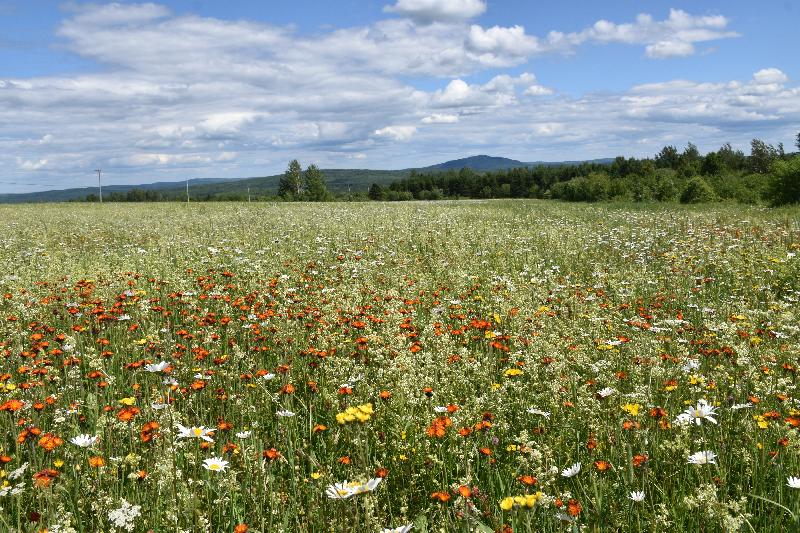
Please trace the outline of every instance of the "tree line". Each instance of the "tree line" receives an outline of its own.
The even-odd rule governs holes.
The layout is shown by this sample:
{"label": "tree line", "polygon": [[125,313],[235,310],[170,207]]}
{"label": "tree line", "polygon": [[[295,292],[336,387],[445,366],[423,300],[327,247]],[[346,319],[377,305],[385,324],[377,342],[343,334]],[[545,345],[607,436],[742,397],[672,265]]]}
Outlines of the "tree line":
{"label": "tree line", "polygon": [[[585,163],[576,165],[527,167],[479,173],[467,168],[442,172],[411,173],[410,177],[392,182],[387,188],[372,183],[368,194],[370,199],[390,201],[465,198],[549,198],[570,201],[592,202],[616,199],[621,200],[696,203],[723,200],[752,204],[765,202],[776,206],[800,202],[800,154],[787,154],[782,144],[774,146],[759,139],[753,139],[749,156],[727,143],[719,149],[703,156],[692,142],[681,151],[674,146],[666,146],[652,158],[630,158],[618,157],[609,164]],[[800,132],[795,142],[800,152]]]}

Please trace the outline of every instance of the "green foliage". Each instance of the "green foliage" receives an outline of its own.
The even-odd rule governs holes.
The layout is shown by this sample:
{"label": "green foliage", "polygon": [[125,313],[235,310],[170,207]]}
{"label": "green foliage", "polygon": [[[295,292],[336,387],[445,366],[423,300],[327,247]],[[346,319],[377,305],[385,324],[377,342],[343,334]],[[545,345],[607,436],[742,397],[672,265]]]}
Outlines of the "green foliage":
{"label": "green foliage", "polygon": [[796,156],[788,160],[774,162],[772,169],[773,178],[768,191],[768,197],[773,205],[782,205],[800,203],[800,156]]}
{"label": "green foliage", "polygon": [[765,174],[765,173],[769,172],[772,162],[778,157],[778,150],[774,147],[759,139],[753,139],[751,142],[751,154],[749,162],[751,171],[755,173]]}
{"label": "green foliage", "polygon": [[376,201],[380,201],[385,199],[385,190],[381,185],[376,183],[372,183],[369,189],[368,194],[369,199]]}
{"label": "green foliage", "polygon": [[287,200],[296,200],[300,198],[303,191],[302,186],[302,169],[299,162],[295,159],[289,163],[288,167],[280,181],[278,189],[278,195]]}
{"label": "green foliage", "polygon": [[327,188],[325,180],[325,176],[316,165],[313,164],[308,166],[303,175],[304,190],[303,195],[303,199],[309,201],[321,202],[330,200],[331,196]]}
{"label": "green foliage", "polygon": [[711,186],[702,178],[698,176],[691,179],[686,185],[681,195],[680,202],[692,204],[699,203],[708,203],[716,200],[717,196]]}

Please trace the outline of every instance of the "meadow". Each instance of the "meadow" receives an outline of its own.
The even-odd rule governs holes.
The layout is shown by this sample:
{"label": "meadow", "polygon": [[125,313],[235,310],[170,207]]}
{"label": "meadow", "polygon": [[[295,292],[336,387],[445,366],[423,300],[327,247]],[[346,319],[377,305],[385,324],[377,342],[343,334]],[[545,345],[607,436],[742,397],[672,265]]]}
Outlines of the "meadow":
{"label": "meadow", "polygon": [[797,531],[800,527],[800,396],[797,384],[800,343],[800,210],[731,206],[620,205],[501,200],[343,204],[0,205],[0,531],[222,531],[226,532],[463,531]]}

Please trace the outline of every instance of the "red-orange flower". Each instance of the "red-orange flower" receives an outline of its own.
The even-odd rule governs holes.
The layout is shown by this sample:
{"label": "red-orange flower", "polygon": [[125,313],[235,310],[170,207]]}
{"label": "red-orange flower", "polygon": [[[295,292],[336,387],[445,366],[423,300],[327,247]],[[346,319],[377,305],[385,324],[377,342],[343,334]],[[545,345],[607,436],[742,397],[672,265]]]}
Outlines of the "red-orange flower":
{"label": "red-orange flower", "polygon": [[44,469],[33,475],[34,482],[38,487],[42,488],[49,487],[53,480],[59,476],[59,472],[53,469]]}
{"label": "red-orange flower", "polygon": [[435,419],[427,429],[427,435],[434,438],[440,438],[444,437],[446,433],[448,428],[452,425],[452,421],[449,417],[445,416],[440,416]]}
{"label": "red-orange flower", "polygon": [[436,500],[442,503],[446,503],[447,502],[451,499],[451,495],[446,492],[438,491],[431,494],[431,499]]}
{"label": "red-orange flower", "polygon": [[38,444],[40,447],[48,451],[51,451],[57,447],[62,445],[64,441],[59,437],[51,433],[46,433],[39,439]]}
{"label": "red-orange flower", "polygon": [[264,451],[262,455],[266,459],[271,461],[279,458],[282,456],[280,452],[274,448],[270,448],[270,449]]}
{"label": "red-orange flower", "polygon": [[571,516],[576,517],[581,513],[582,507],[578,501],[574,499],[570,499],[567,504],[568,512]]}
{"label": "red-orange flower", "polygon": [[605,472],[611,469],[612,465],[607,461],[603,460],[598,460],[594,462],[595,469],[599,472]]}

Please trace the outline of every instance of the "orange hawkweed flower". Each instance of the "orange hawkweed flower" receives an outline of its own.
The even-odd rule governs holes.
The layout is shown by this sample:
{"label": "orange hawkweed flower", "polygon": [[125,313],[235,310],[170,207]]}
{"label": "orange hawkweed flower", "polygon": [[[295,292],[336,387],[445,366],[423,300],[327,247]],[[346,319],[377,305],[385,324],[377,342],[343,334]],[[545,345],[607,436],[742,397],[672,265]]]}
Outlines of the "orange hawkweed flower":
{"label": "orange hawkweed flower", "polygon": [[233,533],[246,533],[249,529],[249,528],[246,523],[241,523],[237,525],[236,525],[233,531]]}
{"label": "orange hawkweed flower", "polygon": [[263,452],[262,455],[266,460],[272,461],[281,457],[282,457],[282,455],[278,450],[273,447]]}
{"label": "orange hawkweed flower", "polygon": [[339,462],[341,464],[345,465],[349,465],[351,464],[351,460],[349,456],[342,456],[336,461]]}
{"label": "orange hawkweed flower", "polygon": [[595,469],[599,472],[605,472],[611,469],[612,465],[607,461],[603,460],[598,460],[594,462]]}
{"label": "orange hawkweed flower", "polygon": [[33,475],[34,482],[36,486],[41,488],[45,488],[50,486],[53,480],[59,476],[59,472],[53,469],[44,469]]}
{"label": "orange hawkweed flower", "polygon": [[463,498],[467,499],[471,498],[472,494],[472,491],[469,486],[463,485],[458,488],[459,495],[460,494]]}
{"label": "orange hawkweed flower", "polygon": [[379,393],[379,398],[383,400],[387,400],[391,398],[392,394],[391,392],[387,390],[384,390]]}
{"label": "orange hawkweed flower", "polygon": [[582,506],[578,501],[574,499],[570,499],[567,505],[569,514],[574,517],[578,516],[582,510]]}
{"label": "orange hawkweed flower", "polygon": [[375,470],[375,477],[381,478],[385,478],[387,477],[389,473],[388,469],[384,468],[379,468]]}
{"label": "orange hawkweed flower", "polygon": [[295,391],[295,387],[290,383],[288,383],[281,388],[280,391],[281,394],[293,394]]}
{"label": "orange hawkweed flower", "polygon": [[640,467],[645,463],[647,462],[649,458],[648,455],[644,454],[638,454],[633,456],[632,461],[634,467]]}
{"label": "orange hawkweed flower", "polygon": [[14,412],[22,408],[25,404],[20,400],[16,399],[12,399],[7,401],[0,405],[0,411],[5,411]]}
{"label": "orange hawkweed flower", "polygon": [[124,422],[130,422],[136,415],[140,413],[140,408],[133,406],[129,406],[121,409],[117,412],[116,417],[120,420]]}
{"label": "orange hawkweed flower", "polygon": [[436,500],[441,503],[445,503],[449,501],[451,499],[451,495],[446,492],[438,491],[431,494],[431,499]]}
{"label": "orange hawkweed flower", "polygon": [[57,447],[62,445],[64,441],[59,437],[51,433],[46,433],[39,439],[38,444],[39,446],[47,451],[52,451]]}
{"label": "orange hawkweed flower", "polygon": [[104,458],[100,456],[93,456],[89,458],[89,464],[91,467],[98,468],[105,466],[106,463]]}
{"label": "orange hawkweed flower", "polygon": [[483,447],[479,449],[480,454],[485,456],[489,456],[492,454],[492,450],[490,448],[486,447]]}
{"label": "orange hawkweed flower", "polygon": [[530,475],[522,475],[516,479],[525,485],[530,486],[532,486],[539,482],[536,478]]}
{"label": "orange hawkweed flower", "polygon": [[312,430],[313,433],[317,433],[322,432],[328,429],[327,425],[321,424],[315,424]]}
{"label": "orange hawkweed flower", "polygon": [[428,428],[426,432],[428,436],[435,438],[440,438],[444,437],[446,433],[448,428],[452,425],[452,421],[449,417],[445,416],[440,416],[435,419]]}

